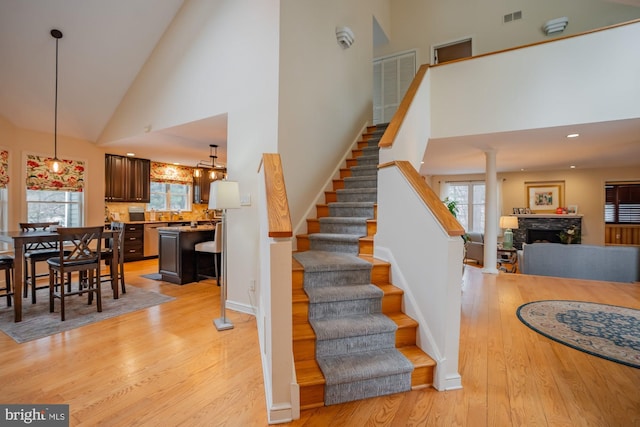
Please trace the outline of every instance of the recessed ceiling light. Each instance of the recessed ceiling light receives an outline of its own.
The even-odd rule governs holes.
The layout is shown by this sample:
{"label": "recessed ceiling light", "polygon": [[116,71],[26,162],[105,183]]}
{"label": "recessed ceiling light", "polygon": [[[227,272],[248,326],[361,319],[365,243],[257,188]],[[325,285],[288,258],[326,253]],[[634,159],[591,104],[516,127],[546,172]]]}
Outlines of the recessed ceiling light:
{"label": "recessed ceiling light", "polygon": [[570,167],[571,169],[575,169],[577,167],[575,165],[571,165]]}
{"label": "recessed ceiling light", "polygon": [[579,134],[578,133],[575,133],[567,135],[567,138],[575,138],[579,136]]}
{"label": "recessed ceiling light", "polygon": [[136,156],[135,155],[135,153],[132,153],[130,152],[125,154],[130,157]]}

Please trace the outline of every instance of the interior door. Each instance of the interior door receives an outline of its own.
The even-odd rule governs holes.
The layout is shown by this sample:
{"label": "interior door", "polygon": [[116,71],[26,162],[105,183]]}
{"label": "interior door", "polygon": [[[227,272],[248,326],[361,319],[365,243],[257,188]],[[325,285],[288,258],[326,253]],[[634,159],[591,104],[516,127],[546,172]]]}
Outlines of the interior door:
{"label": "interior door", "polygon": [[388,123],[392,118],[414,77],[416,70],[416,51],[411,51],[374,60],[373,67],[373,78],[374,82],[373,99],[373,124]]}

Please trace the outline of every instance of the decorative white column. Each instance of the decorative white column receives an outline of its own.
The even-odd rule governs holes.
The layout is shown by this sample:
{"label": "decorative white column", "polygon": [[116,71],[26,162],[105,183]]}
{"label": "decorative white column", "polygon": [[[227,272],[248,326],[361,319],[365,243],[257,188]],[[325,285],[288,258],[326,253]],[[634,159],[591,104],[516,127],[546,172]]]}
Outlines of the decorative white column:
{"label": "decorative white column", "polygon": [[494,274],[498,274],[497,263],[497,226],[498,220],[497,197],[497,183],[496,160],[496,154],[495,150],[487,150],[485,153],[486,160],[485,197],[485,220],[484,243],[484,264],[483,273]]}

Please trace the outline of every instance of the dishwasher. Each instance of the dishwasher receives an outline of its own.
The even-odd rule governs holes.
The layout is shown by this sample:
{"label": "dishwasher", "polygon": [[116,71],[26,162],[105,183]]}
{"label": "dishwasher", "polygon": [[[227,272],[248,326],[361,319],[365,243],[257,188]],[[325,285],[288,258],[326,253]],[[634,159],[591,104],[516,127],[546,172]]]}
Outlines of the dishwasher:
{"label": "dishwasher", "polygon": [[159,236],[157,228],[160,227],[167,227],[169,223],[146,223],[144,226],[144,257],[153,257],[159,255]]}

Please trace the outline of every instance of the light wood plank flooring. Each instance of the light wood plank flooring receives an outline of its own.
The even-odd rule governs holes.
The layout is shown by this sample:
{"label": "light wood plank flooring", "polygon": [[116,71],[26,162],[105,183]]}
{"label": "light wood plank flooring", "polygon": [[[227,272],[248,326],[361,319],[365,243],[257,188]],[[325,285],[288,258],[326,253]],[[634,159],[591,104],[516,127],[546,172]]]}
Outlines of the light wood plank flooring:
{"label": "light wood plank flooring", "polygon": [[[249,315],[227,311],[236,328],[218,333],[211,320],[219,316],[219,291],[213,280],[182,286],[142,278],[138,275],[158,271],[155,260],[125,264],[128,285],[157,291],[177,297],[175,301],[32,342],[19,345],[0,332],[0,403],[69,403],[72,426],[267,426],[265,401],[255,318]],[[619,305],[640,309],[640,284],[623,284],[557,279],[509,274],[483,275],[478,268],[467,266],[463,291],[460,362],[463,389],[443,392],[429,389],[304,411],[292,426],[596,426],[640,426],[640,370],[593,357],[545,338],[524,326],[514,314],[518,306],[529,301],[548,299],[573,299]]]}

